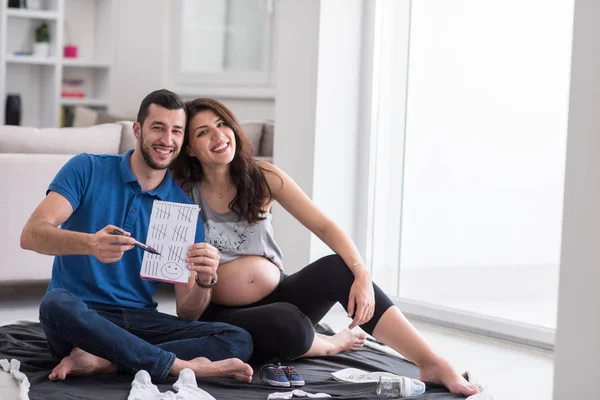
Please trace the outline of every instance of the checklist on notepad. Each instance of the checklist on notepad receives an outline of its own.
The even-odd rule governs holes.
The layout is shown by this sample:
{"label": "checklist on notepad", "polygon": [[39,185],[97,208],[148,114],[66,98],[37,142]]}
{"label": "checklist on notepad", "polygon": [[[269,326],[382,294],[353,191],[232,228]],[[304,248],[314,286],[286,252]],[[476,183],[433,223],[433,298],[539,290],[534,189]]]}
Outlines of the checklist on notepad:
{"label": "checklist on notepad", "polygon": [[199,210],[199,206],[195,204],[186,204],[154,200],[152,210],[146,243],[158,251],[160,255],[144,252],[140,276],[145,279],[157,280],[174,283],[187,283],[190,272],[187,268],[186,260],[189,245],[194,244]]}

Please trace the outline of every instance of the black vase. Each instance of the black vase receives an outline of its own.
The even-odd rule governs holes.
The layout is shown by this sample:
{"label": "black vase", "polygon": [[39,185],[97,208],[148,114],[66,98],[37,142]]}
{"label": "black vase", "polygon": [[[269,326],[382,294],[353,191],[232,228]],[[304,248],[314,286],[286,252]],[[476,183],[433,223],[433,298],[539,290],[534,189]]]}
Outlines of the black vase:
{"label": "black vase", "polygon": [[9,94],[6,99],[5,116],[5,125],[20,125],[21,119],[21,99],[20,95],[16,94]]}
{"label": "black vase", "polygon": [[8,0],[8,7],[11,8],[20,8],[21,6],[21,0]]}

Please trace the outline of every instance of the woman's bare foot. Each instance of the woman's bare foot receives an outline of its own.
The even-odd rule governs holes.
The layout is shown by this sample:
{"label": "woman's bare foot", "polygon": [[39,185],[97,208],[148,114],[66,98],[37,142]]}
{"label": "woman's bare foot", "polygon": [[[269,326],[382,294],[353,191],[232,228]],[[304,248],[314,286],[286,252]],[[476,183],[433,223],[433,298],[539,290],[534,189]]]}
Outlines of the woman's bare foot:
{"label": "woman's bare foot", "polygon": [[52,371],[49,376],[49,380],[65,380],[68,375],[80,375],[110,374],[116,372],[116,366],[109,361],[86,352],[78,348],[73,348],[69,356],[65,357],[61,361]]}
{"label": "woman's bare foot", "polygon": [[170,372],[171,375],[179,375],[180,371],[185,368],[189,368],[194,372],[197,377],[207,377],[211,376],[218,377],[231,377],[244,382],[250,382],[252,379],[253,371],[250,366],[239,359],[233,358],[217,361],[211,361],[204,357],[199,357],[188,361],[177,359],[174,364]]}
{"label": "woman's bare foot", "polygon": [[440,357],[433,362],[426,365],[420,366],[420,380],[425,382],[440,383],[444,385],[451,393],[461,394],[465,396],[470,396],[479,393],[479,388],[471,384],[463,377],[456,373],[448,361]]}
{"label": "woman's bare foot", "polygon": [[366,340],[367,336],[365,332],[359,329],[350,330],[346,328],[333,336],[329,336],[318,334],[319,336],[331,345],[331,351],[327,354],[335,354],[346,351],[357,350],[363,346]]}

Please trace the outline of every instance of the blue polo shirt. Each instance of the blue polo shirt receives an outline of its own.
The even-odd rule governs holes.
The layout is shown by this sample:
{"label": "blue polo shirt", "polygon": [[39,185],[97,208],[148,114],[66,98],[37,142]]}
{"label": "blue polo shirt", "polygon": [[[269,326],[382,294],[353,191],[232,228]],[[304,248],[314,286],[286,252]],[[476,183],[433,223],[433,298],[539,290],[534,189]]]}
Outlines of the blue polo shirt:
{"label": "blue polo shirt", "polygon": [[[103,154],[105,155],[79,154],[68,161],[58,173],[50,185],[48,191],[54,191],[65,197],[71,204],[74,210],[71,216],[61,225],[62,229],[93,234],[110,224],[121,227],[131,233],[131,236],[144,243],[146,239],[154,199],[173,202],[192,204],[194,203],[172,179],[169,170],[159,186],[151,191],[143,192],[131,169],[130,162],[133,149],[124,155]],[[86,302],[126,308],[141,308],[154,309],[158,305],[152,298],[160,286],[160,282],[140,279],[143,252],[140,248],[135,248],[125,252],[122,258],[116,263],[104,264],[91,255],[55,256],[50,284],[48,290],[59,288],[66,289]],[[204,241],[204,226],[199,215],[195,243]]]}

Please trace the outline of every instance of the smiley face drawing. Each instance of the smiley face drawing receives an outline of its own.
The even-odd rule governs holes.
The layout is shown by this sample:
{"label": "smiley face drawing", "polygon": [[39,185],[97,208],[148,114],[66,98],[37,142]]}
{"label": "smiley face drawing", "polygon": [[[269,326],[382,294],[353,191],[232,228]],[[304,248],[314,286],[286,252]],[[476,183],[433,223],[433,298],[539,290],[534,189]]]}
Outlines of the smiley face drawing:
{"label": "smiley face drawing", "polygon": [[163,265],[161,269],[161,274],[165,277],[170,280],[176,280],[180,278],[183,274],[183,270],[180,266],[173,262],[168,262]]}

